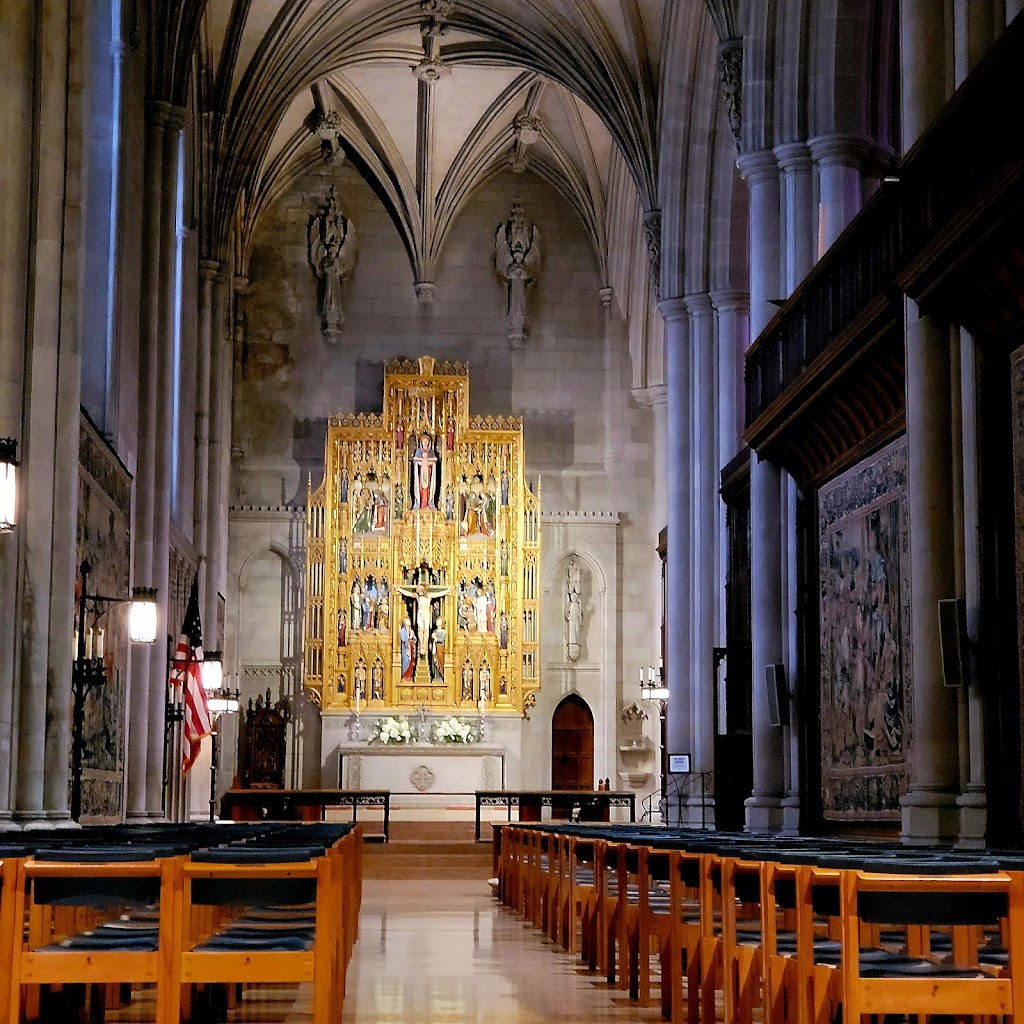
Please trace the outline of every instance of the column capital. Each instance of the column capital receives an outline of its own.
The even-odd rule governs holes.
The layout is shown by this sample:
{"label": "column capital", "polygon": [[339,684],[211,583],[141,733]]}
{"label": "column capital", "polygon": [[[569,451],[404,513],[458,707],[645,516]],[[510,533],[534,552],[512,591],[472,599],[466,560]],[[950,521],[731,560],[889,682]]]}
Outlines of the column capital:
{"label": "column capital", "polygon": [[159,128],[163,128],[169,117],[172,107],[168,102],[154,99],[147,99],[145,102],[145,119],[148,126]]}
{"label": "column capital", "polygon": [[721,313],[726,312],[749,311],[750,299],[748,291],[739,289],[717,289],[709,293],[710,298],[716,312]]}
{"label": "column capital", "polygon": [[660,314],[667,323],[688,319],[688,311],[685,298],[681,297],[661,299],[657,304]]}
{"label": "column capital", "polygon": [[736,165],[742,177],[748,184],[777,178],[779,170],[777,158],[771,149],[765,149],[741,154],[736,161]]}
{"label": "column capital", "polygon": [[835,134],[826,134],[807,140],[810,153],[815,162],[821,165],[835,165],[859,168],[872,147],[871,140],[858,136]]}
{"label": "column capital", "polygon": [[802,141],[795,141],[781,144],[775,147],[774,154],[783,173],[805,171],[809,172],[812,168],[813,164],[809,147],[807,143]]}
{"label": "column capital", "polygon": [[611,305],[614,294],[614,289],[610,286],[606,285],[598,290],[598,294],[602,305],[605,309],[609,309]]}
{"label": "column capital", "polygon": [[165,104],[167,112],[165,126],[168,132],[175,133],[181,130],[185,123],[187,113],[186,108],[169,104]]}
{"label": "column capital", "polygon": [[662,384],[648,386],[644,388],[635,388],[631,390],[631,395],[638,405],[652,410],[665,405],[667,401],[667,386]]}
{"label": "column capital", "polygon": [[235,274],[233,278],[233,290],[238,295],[245,295],[247,292],[249,284],[248,276]]}
{"label": "column capital", "polygon": [[707,292],[699,292],[686,295],[683,299],[688,312],[692,318],[709,315],[713,312],[712,300]]}
{"label": "column capital", "polygon": [[895,164],[895,153],[892,148],[875,143],[864,159],[862,168],[865,174],[871,177],[880,177],[890,169]]}
{"label": "column capital", "polygon": [[221,265],[220,261],[209,259],[200,259],[198,263],[198,269],[200,278],[205,281],[214,279],[220,273]]}

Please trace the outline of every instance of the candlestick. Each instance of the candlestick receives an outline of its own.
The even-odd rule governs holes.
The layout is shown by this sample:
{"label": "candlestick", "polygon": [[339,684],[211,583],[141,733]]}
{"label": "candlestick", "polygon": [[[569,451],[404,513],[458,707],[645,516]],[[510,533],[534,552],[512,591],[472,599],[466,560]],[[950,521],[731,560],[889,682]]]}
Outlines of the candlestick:
{"label": "candlestick", "polygon": [[102,660],[104,656],[104,644],[105,630],[101,627],[96,630],[95,647],[95,657]]}
{"label": "candlestick", "polygon": [[76,626],[73,632],[73,660],[77,660],[79,656],[79,632]]}
{"label": "candlestick", "polygon": [[360,709],[360,701],[361,689],[357,684],[355,687],[355,711],[358,716]]}
{"label": "candlestick", "polygon": [[86,638],[85,657],[90,660],[93,656],[93,628],[89,627],[86,634]]}

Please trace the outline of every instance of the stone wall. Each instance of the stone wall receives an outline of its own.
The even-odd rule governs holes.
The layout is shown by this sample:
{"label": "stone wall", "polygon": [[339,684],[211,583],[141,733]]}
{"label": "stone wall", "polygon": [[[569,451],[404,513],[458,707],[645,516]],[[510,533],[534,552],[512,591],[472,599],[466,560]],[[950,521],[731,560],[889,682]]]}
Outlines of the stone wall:
{"label": "stone wall", "polygon": [[[555,574],[572,552],[584,550],[572,516],[600,512],[601,539],[586,556],[591,620],[585,656],[573,665],[565,657],[560,593],[545,594],[542,660],[551,680],[524,730],[521,784],[534,787],[550,782],[550,714],[562,693],[579,688],[596,714],[595,772],[616,780],[618,712],[640,695],[621,685],[657,656],[660,595],[650,588],[658,527],[652,520],[651,414],[630,399],[627,333],[620,322],[606,322],[600,269],[584,229],[561,196],[532,174],[501,173],[470,197],[438,257],[433,302],[417,301],[412,270],[398,234],[376,197],[351,166],[323,166],[302,178],[265,213],[256,233],[249,263],[246,340],[237,368],[233,419],[232,522],[230,548],[227,641],[230,663],[248,697],[250,667],[261,665],[260,689],[275,650],[288,651],[292,625],[283,601],[282,575],[303,564],[303,555],[280,512],[261,517],[259,509],[304,507],[308,480],[316,485],[322,472],[323,421],[337,412],[380,411],[385,360],[405,355],[469,361],[471,414],[521,414],[525,421],[527,474],[542,477],[544,510],[558,510],[560,521],[543,525],[545,573]],[[334,183],[342,210],[354,223],[359,239],[358,261],[340,296],[346,320],[335,345],[323,338],[316,305],[317,283],[307,258],[307,222]],[[542,261],[538,284],[526,294],[532,331],[521,350],[511,347],[505,328],[505,291],[494,270],[493,237],[517,193],[521,196],[527,218],[540,229]]]}

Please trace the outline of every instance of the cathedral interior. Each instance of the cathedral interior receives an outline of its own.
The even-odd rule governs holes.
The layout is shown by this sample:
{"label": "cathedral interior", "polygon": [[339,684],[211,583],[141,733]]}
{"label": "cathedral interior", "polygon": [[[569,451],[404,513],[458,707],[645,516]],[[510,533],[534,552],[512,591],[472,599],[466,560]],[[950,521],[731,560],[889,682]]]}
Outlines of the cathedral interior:
{"label": "cathedral interior", "polygon": [[[394,820],[468,822],[474,791],[603,791],[660,827],[962,847],[1017,847],[1024,838],[1021,706],[1024,637],[1024,137],[1011,123],[1024,98],[1022,0],[18,0],[0,5],[0,259],[0,831],[201,821],[259,776],[263,719],[281,725],[271,773],[282,790],[391,790]],[[172,682],[193,581],[205,650],[223,668],[187,774],[192,710]],[[127,604],[148,593],[156,641],[139,644]]]}

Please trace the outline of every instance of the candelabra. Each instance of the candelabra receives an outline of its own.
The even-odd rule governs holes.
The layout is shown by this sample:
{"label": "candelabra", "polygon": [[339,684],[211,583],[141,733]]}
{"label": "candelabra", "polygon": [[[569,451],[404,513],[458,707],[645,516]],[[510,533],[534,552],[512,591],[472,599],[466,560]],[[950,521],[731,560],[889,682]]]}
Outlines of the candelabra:
{"label": "candelabra", "polygon": [[648,665],[646,679],[642,666],[640,671],[641,700],[653,702],[658,706],[660,734],[660,770],[662,795],[667,799],[668,772],[667,728],[667,710],[669,698],[669,691],[663,680],[663,665],[660,658],[657,669]]}
{"label": "candelabra", "polygon": [[[73,821],[79,821],[81,816],[81,795],[83,768],[85,704],[88,693],[95,688],[104,685],[108,679],[105,661],[105,630],[95,624],[105,612],[104,605],[130,603],[129,632],[132,643],[154,643],[156,630],[156,589],[135,587],[130,598],[88,594],[87,589],[88,578],[92,571],[92,565],[85,559],[80,566],[81,587],[78,600],[78,611],[74,639],[75,656],[72,667],[72,750],[70,812]],[[86,618],[89,605],[93,612],[93,623],[86,629]]]}
{"label": "candelabra", "polygon": [[212,651],[205,654],[202,666],[202,684],[207,696],[207,706],[211,716],[210,823],[217,821],[216,805],[217,801],[217,777],[220,753],[220,722],[224,714],[234,714],[239,710],[239,688],[223,688],[223,659],[220,651]]}

